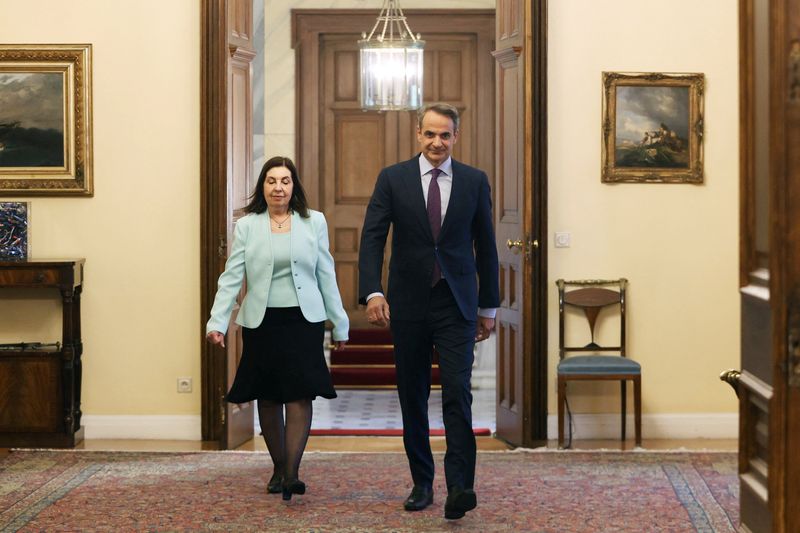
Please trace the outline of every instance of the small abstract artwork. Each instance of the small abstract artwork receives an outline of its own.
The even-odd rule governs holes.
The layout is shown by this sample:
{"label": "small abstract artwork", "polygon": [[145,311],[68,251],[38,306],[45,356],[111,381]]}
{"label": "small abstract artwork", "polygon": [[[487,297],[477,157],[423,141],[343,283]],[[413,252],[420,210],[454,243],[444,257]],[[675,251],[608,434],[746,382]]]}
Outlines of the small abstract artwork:
{"label": "small abstract artwork", "polygon": [[11,260],[22,261],[28,259],[30,243],[29,238],[30,202],[0,202],[0,261],[7,261]]}
{"label": "small abstract artwork", "polygon": [[604,87],[603,146],[602,182],[664,182],[703,183],[703,154],[702,147],[703,125],[703,74],[626,74],[605,72],[603,76]]}

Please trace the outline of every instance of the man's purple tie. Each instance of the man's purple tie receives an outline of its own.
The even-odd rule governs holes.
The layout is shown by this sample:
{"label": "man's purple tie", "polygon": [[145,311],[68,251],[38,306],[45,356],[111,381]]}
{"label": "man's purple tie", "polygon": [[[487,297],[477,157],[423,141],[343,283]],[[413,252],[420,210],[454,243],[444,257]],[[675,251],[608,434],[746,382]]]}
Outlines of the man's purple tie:
{"label": "man's purple tie", "polygon": [[[438,239],[441,227],[441,198],[439,185],[437,179],[442,172],[439,168],[435,168],[430,171],[431,179],[428,190],[427,207],[427,213],[435,245],[438,246]],[[438,261],[438,257],[435,257],[431,283],[432,288],[441,278],[441,269]]]}

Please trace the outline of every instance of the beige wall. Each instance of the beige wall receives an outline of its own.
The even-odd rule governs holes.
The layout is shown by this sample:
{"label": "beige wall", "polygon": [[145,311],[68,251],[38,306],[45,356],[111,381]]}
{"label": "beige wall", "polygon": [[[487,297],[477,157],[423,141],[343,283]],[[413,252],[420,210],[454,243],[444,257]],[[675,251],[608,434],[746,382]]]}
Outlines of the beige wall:
{"label": "beige wall", "polygon": [[[549,185],[550,369],[557,364],[557,333],[556,278],[625,277],[629,278],[629,339],[631,356],[643,365],[643,409],[645,413],[735,413],[738,407],[731,390],[717,379],[719,372],[739,364],[738,235],[738,121],[737,2],[702,2],[679,0],[660,5],[632,0],[558,0],[549,6]],[[601,185],[600,177],[602,71],[639,72],[696,72],[705,73],[705,184],[700,186],[677,184],[639,184]],[[603,386],[571,384],[570,403],[576,412],[617,412],[619,386]],[[571,248],[553,248],[554,231],[571,231]],[[550,412],[555,412],[555,380],[551,377]],[[593,402],[597,393],[604,395],[605,401]]]}
{"label": "beige wall", "polygon": [[[95,196],[91,198],[25,198],[32,201],[32,254],[35,258],[86,257],[86,278],[83,296],[83,412],[88,415],[200,415],[199,238],[199,47],[200,3],[194,0],[118,0],[27,0],[23,2],[0,2],[0,34],[4,43],[91,43],[93,47],[93,111]],[[56,298],[45,299],[16,292],[0,301],[0,341],[37,340],[55,341],[61,336]],[[178,395],[175,382],[178,376],[194,377],[194,393]],[[40,311],[50,318],[42,323]]]}
{"label": "beige wall", "polygon": [[[630,280],[630,352],[644,367],[644,408],[646,413],[734,413],[737,407],[731,391],[715,378],[720,370],[738,365],[737,228],[737,53],[735,3],[707,3],[677,0],[664,10],[640,1],[557,0],[549,7],[549,165],[551,314],[550,337],[551,372],[556,363],[555,278],[627,276]],[[200,415],[199,303],[199,3],[195,1],[28,0],[0,3],[0,34],[5,42],[93,43],[95,196],[87,199],[33,198],[32,240],[34,257],[87,257],[84,299],[84,412],[90,415]],[[600,185],[600,74],[602,70],[702,72],[706,73],[705,185]],[[267,2],[267,98],[266,116],[267,152],[294,153],[294,53],[289,44],[289,8],[368,7],[364,1],[285,1]],[[15,293],[0,301],[0,340],[56,340],[59,334],[56,300]],[[615,412],[617,388],[600,388],[607,400],[591,406],[585,397],[591,385],[570,396],[577,412]],[[493,7],[493,0],[451,0],[436,7]],[[552,248],[552,231],[571,231],[572,248]],[[194,377],[194,393],[176,394],[177,376]],[[403,8],[426,7],[427,2],[405,0]],[[29,318],[39,311],[49,315],[50,321]],[[551,382],[550,412],[555,412],[554,386]]]}

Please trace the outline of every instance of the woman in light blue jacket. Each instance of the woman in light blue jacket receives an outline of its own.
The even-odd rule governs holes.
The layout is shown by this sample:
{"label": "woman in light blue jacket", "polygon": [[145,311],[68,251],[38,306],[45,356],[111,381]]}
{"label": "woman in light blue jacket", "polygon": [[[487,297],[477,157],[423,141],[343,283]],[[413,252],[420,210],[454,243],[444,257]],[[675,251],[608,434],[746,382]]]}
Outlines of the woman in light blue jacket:
{"label": "woman in light blue jacket", "polygon": [[320,396],[330,399],[337,396],[323,354],[324,324],[327,318],[333,323],[332,338],[338,349],[348,340],[349,322],[338,291],[325,218],[322,213],[309,209],[295,166],[289,158],[273,157],[264,164],[245,215],[236,224],[233,246],[224,271],[219,279],[218,289],[206,329],[208,341],[224,346],[224,337],[242,281],[246,279],[247,291],[236,318],[236,323],[242,326],[243,354],[232,386],[226,398],[229,402],[240,403],[258,400],[259,422],[275,469],[266,489],[270,493],[282,492],[284,500],[305,492],[305,484],[298,479],[299,466],[311,427],[313,398]]}

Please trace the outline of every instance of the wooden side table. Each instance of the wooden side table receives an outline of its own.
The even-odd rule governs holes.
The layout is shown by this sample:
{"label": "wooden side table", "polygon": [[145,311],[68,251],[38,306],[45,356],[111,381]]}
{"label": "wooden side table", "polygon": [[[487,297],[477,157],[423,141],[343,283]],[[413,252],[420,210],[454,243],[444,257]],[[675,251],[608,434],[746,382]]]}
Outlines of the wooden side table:
{"label": "wooden side table", "polygon": [[[80,425],[81,375],[81,356],[82,352],[80,306],[80,297],[83,281],[84,259],[57,260],[0,261],[0,288],[29,289],[58,289],[61,294],[63,327],[61,344],[53,346],[24,345],[0,349],[0,447],[72,447],[83,440],[83,429]],[[0,306],[5,291],[0,290]]]}

